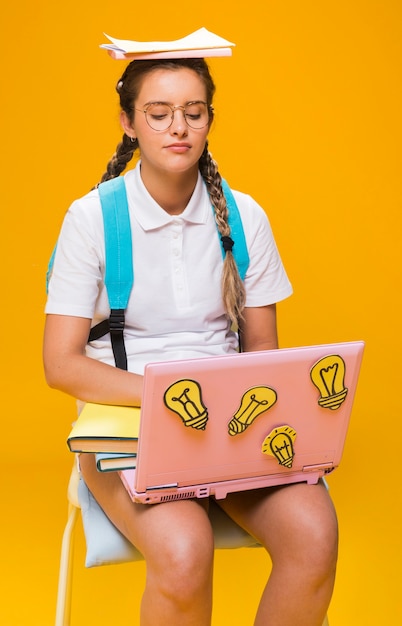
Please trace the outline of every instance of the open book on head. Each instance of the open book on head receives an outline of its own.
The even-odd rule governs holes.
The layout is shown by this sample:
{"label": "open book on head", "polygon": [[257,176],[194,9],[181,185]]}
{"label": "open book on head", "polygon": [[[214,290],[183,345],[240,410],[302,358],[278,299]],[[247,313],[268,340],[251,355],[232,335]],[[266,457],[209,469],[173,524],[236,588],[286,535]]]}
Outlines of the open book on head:
{"label": "open book on head", "polygon": [[225,56],[229,56],[233,53],[231,49],[235,44],[209,31],[205,27],[200,29],[180,39],[172,41],[160,41],[146,42],[118,39],[111,37],[105,33],[105,36],[112,42],[109,44],[101,44],[100,47],[107,50],[114,59],[139,60],[157,58],[196,58]]}

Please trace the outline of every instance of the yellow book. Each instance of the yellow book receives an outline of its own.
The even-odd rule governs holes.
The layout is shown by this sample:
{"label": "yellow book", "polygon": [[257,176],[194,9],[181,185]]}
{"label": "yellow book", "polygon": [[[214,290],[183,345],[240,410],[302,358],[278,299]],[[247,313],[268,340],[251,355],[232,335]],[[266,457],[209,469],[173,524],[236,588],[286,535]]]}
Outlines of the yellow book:
{"label": "yellow book", "polygon": [[140,416],[140,408],[98,404],[94,403],[87,403],[82,410],[71,430],[67,440],[68,448],[73,452],[94,452],[137,453]]}

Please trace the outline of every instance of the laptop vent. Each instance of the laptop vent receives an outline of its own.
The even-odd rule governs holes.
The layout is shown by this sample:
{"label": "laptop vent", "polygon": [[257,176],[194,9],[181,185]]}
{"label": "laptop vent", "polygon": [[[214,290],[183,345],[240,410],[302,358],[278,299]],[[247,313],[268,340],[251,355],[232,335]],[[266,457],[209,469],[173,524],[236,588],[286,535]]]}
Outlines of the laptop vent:
{"label": "laptop vent", "polygon": [[172,501],[177,500],[191,498],[196,497],[196,493],[197,492],[193,491],[191,492],[181,493],[166,495],[161,497],[160,500],[162,502]]}

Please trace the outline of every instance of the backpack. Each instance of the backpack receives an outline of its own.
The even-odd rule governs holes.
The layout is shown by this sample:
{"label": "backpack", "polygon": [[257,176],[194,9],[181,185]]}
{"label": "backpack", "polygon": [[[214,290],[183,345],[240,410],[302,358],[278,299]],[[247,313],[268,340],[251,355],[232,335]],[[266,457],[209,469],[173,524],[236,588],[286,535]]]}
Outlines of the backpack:
{"label": "backpack", "polygon": [[[124,178],[116,177],[99,185],[98,190],[101,203],[104,224],[105,242],[105,282],[110,308],[110,314],[109,318],[92,327],[88,339],[89,343],[109,333],[116,367],[127,370],[127,358],[124,341],[125,312],[134,280],[134,270],[132,260],[132,242],[128,203]],[[226,181],[222,180],[222,186],[228,208],[231,237],[234,241],[233,254],[241,278],[243,281],[249,264],[249,258],[245,236],[240,215],[233,195]],[[50,259],[47,275],[47,283],[49,279],[57,246],[56,246]],[[218,231],[223,259],[226,254]]]}

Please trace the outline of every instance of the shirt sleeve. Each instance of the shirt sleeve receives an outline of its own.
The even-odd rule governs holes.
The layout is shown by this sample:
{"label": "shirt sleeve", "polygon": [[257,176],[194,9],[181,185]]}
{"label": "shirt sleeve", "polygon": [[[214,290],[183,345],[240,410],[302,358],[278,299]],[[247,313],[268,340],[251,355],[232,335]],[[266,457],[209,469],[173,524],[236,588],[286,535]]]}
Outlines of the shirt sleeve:
{"label": "shirt sleeve", "polygon": [[[46,313],[67,315],[83,317],[92,319],[100,292],[100,285],[102,281],[102,272],[104,265],[104,239],[100,205],[97,192],[92,192],[83,198],[74,202],[65,216],[58,241],[49,283],[47,303],[45,309]],[[108,307],[106,302],[106,312]]]}
{"label": "shirt sleeve", "polygon": [[281,259],[268,218],[262,207],[249,196],[239,192],[233,192],[240,211],[250,259],[250,263],[245,277],[246,307],[254,307],[270,305],[289,297],[293,291]]}

